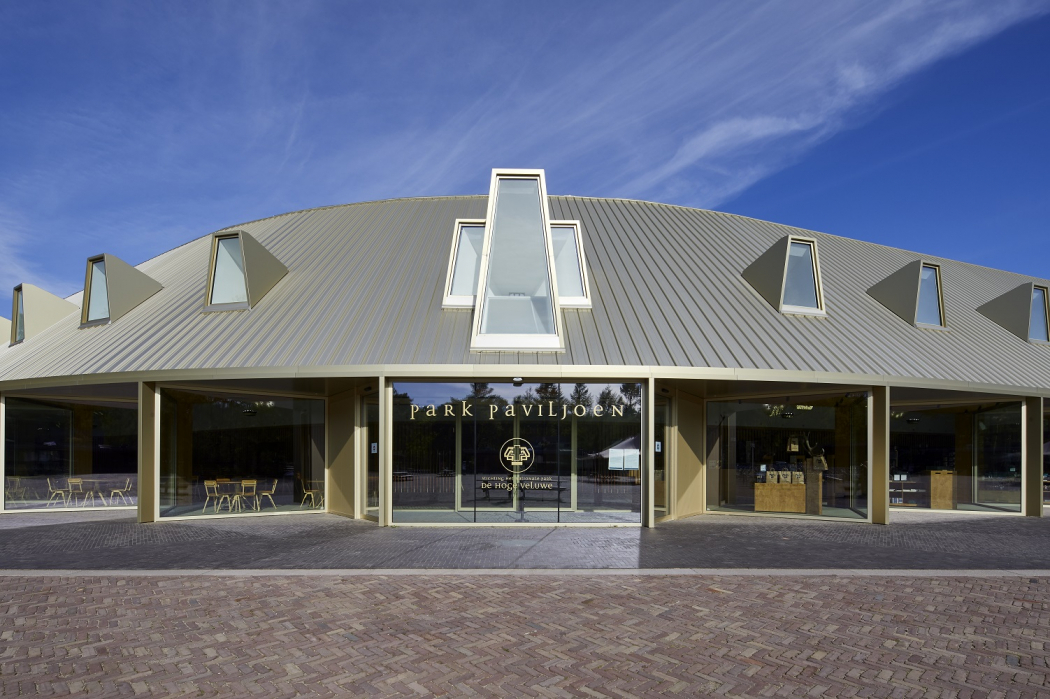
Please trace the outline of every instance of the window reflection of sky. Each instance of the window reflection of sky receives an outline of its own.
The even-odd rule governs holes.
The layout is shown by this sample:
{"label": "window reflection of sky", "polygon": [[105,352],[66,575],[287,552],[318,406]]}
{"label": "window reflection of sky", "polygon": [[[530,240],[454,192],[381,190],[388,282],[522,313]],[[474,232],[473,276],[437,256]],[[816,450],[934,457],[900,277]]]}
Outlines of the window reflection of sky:
{"label": "window reflection of sky", "polygon": [[[471,393],[471,383],[436,383],[394,382],[394,391],[401,393],[407,393],[412,403],[419,405],[439,405],[452,400],[461,400]],[[500,397],[512,403],[514,398],[523,395],[530,389],[535,393],[540,384],[527,382],[520,386],[515,386],[511,383],[487,383],[494,396]],[[594,402],[603,390],[609,387],[618,397],[620,384],[602,383],[585,383]],[[571,395],[575,382],[559,384],[563,395],[567,398]]]}

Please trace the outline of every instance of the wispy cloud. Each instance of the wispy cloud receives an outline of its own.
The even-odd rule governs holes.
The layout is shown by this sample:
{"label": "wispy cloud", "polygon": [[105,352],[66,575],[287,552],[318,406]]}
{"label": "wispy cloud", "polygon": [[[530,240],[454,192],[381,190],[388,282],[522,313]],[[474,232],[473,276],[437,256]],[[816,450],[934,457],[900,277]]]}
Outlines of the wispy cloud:
{"label": "wispy cloud", "polygon": [[478,100],[447,121],[437,142],[447,146],[414,168],[431,176],[411,183],[425,190],[482,164],[468,153],[495,153],[518,162],[540,155],[556,181],[568,182],[579,193],[661,199],[699,206],[715,206],[790,163],[822,140],[861,122],[879,108],[878,98],[912,75],[1007,28],[1050,9],[1045,2],[918,2],[904,0],[881,3],[739,3],[699,12],[696,5],[675,6],[621,37],[616,44],[580,57],[550,83],[528,94],[507,93],[498,112],[489,100]]}
{"label": "wispy cloud", "polygon": [[45,6],[0,6],[0,76],[6,80],[0,124],[0,288],[33,278],[64,293],[82,284],[84,258],[104,249],[135,263],[197,236],[240,221],[313,206],[386,197],[483,192],[493,166],[545,167],[554,193],[633,197],[713,207],[803,156],[814,145],[874,114],[887,91],[930,65],[1050,9],[1046,2],[1034,0],[912,0],[813,2],[743,0],[718,4],[562,3],[523,7],[508,3],[377,5],[293,2],[169,5],[116,2],[49,14]]}

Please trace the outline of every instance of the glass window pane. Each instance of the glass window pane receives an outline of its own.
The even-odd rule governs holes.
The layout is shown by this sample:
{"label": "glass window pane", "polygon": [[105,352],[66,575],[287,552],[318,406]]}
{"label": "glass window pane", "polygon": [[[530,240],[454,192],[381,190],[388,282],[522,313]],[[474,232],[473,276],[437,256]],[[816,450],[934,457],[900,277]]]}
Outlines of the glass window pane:
{"label": "glass window pane", "polygon": [[6,470],[4,482],[5,508],[10,509],[47,509],[79,507],[110,507],[135,505],[138,455],[138,414],[135,402],[91,400],[84,398],[71,401],[60,399],[42,400],[8,397],[6,405]]}
{"label": "glass window pane", "polygon": [[790,245],[783,301],[784,305],[818,309],[818,304],[813,259],[813,247],[808,243],[792,242]]}
{"label": "glass window pane", "polygon": [[460,229],[458,244],[450,291],[451,296],[471,296],[476,295],[484,233],[484,226],[463,225]]}
{"label": "glass window pane", "polygon": [[497,197],[493,215],[489,262],[480,329],[480,334],[520,334],[552,335],[556,333],[553,304],[543,223],[538,179],[500,179],[496,184]]}
{"label": "glass window pane", "polygon": [[868,512],[868,413],[866,397],[835,396],[831,397],[788,397],[783,403],[707,402],[707,417],[709,485],[708,502],[710,508],[733,511],[789,513],[864,519]]}
{"label": "glass window pane", "polygon": [[933,325],[942,325],[940,306],[940,295],[938,289],[937,271],[935,267],[924,265],[921,272],[917,318],[918,323]]}
{"label": "glass window pane", "polygon": [[25,338],[23,301],[22,290],[16,291],[17,306],[15,336],[15,342],[21,342]]}
{"label": "glass window pane", "polygon": [[106,273],[104,259],[92,263],[92,270],[90,276],[90,284],[87,321],[90,322],[109,318],[108,290],[106,280]]}
{"label": "glass window pane", "polygon": [[211,303],[215,304],[247,302],[246,286],[239,237],[220,238],[217,245]]}
{"label": "glass window pane", "polygon": [[576,298],[585,296],[582,274],[579,263],[579,258],[575,228],[570,226],[552,226],[552,238],[556,272],[560,297],[569,297]]}
{"label": "glass window pane", "polygon": [[986,406],[913,406],[906,411],[891,414],[890,505],[896,507],[1020,512],[1021,508],[1021,408],[1019,402]]}
{"label": "glass window pane", "polygon": [[299,512],[324,508],[325,421],[323,400],[267,395],[231,394],[161,389],[161,450],[160,479],[161,517],[213,514],[247,514],[277,511]]}
{"label": "glass window pane", "polygon": [[1039,287],[1034,287],[1031,310],[1030,329],[1030,339],[1044,341],[1049,341],[1046,310],[1046,290]]}
{"label": "glass window pane", "polygon": [[449,383],[397,382],[394,386],[392,457],[392,518],[395,523],[638,523],[641,517],[642,431],[642,384],[632,383],[617,384],[569,383]]}

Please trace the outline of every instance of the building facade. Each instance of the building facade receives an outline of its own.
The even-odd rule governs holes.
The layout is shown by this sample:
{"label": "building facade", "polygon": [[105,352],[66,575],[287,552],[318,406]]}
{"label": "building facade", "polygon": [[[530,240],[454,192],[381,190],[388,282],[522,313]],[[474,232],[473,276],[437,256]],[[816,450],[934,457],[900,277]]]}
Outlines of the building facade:
{"label": "building facade", "polygon": [[9,345],[0,352],[0,429],[3,433],[3,512],[130,508],[144,521],[325,511],[397,526],[529,525],[644,526],[703,513],[807,517],[887,524],[895,507],[1039,516],[1050,493],[1050,362],[1048,281],[728,214],[639,201],[548,195],[542,170],[493,170],[489,195],[399,199],[296,212],[219,230],[134,267],[107,253],[87,259],[84,292],[64,300],[26,283],[15,287]]}

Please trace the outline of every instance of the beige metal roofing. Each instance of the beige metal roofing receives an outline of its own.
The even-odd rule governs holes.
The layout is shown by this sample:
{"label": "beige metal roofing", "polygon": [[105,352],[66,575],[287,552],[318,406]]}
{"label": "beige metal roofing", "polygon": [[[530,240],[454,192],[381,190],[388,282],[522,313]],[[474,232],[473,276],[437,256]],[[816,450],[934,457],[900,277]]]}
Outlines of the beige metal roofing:
{"label": "beige metal roofing", "polygon": [[[138,266],[165,287],[113,324],[80,329],[78,312],[20,345],[0,351],[0,383],[47,377],[188,370],[238,369],[245,376],[279,368],[333,372],[406,365],[541,364],[648,367],[707,367],[857,374],[1050,390],[1050,346],[1025,343],[974,309],[1032,278],[923,255],[924,259],[941,264],[948,331],[921,329],[908,325],[866,293],[868,288],[919,255],[901,250],[722,213],[637,201],[551,196],[552,218],[581,220],[593,294],[593,310],[565,310],[566,353],[470,353],[471,311],[440,308],[454,219],[485,217],[486,195],[392,200],[302,211],[229,228],[248,231],[288,267],[290,272],[252,310],[202,314],[211,239],[206,235]],[[827,318],[779,315],[741,276],[741,271],[778,239],[789,234],[812,236],[818,240]]]}

